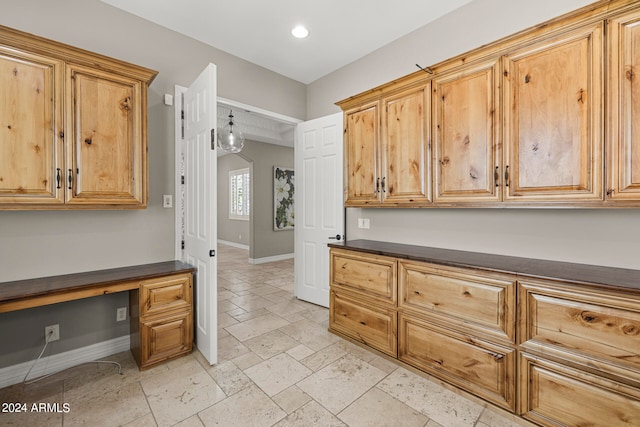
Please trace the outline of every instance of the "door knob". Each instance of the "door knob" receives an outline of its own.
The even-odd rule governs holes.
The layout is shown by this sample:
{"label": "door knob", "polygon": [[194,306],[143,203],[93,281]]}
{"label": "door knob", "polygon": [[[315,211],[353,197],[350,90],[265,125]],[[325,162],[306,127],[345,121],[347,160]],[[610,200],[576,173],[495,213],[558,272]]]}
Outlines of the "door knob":
{"label": "door knob", "polygon": [[334,236],[330,236],[329,239],[334,240],[338,240],[338,241],[342,239],[344,237],[339,234],[338,234]]}

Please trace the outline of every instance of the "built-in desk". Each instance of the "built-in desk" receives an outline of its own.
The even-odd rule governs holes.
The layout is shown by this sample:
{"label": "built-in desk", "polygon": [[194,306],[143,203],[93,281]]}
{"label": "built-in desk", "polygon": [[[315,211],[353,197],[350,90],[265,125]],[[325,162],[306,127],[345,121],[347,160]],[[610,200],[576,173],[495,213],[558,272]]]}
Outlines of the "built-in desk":
{"label": "built-in desk", "polygon": [[191,352],[193,341],[193,275],[196,268],[178,261],[163,262],[39,278],[0,283],[0,313],[13,311],[124,291],[129,292],[129,305],[131,336],[131,350],[141,370]]}

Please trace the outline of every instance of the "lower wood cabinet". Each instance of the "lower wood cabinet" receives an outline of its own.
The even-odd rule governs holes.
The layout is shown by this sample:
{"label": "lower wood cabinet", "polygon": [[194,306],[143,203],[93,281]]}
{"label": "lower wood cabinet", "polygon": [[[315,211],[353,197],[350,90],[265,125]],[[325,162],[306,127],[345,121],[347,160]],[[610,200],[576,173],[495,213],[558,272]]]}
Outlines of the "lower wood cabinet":
{"label": "lower wood cabinet", "polygon": [[520,353],[520,404],[523,417],[536,423],[547,426],[605,426],[609,427],[622,426],[640,426],[640,390],[623,382],[589,373],[525,353]]}
{"label": "lower wood cabinet", "polygon": [[398,358],[433,375],[458,386],[510,411],[516,411],[516,351],[512,348],[496,345],[467,334],[463,334],[428,322],[417,318],[399,314]]}
{"label": "lower wood cabinet", "polygon": [[[350,243],[355,247],[364,247],[361,251],[331,246],[330,330],[371,347],[534,423],[545,426],[640,426],[640,271],[483,255],[471,253],[405,246],[411,260],[402,257],[403,245],[364,241]],[[527,274],[518,272],[518,266],[526,266]],[[430,256],[423,261],[419,255],[423,252]],[[388,247],[389,251],[373,250],[377,247]],[[475,266],[472,260],[481,260],[482,266]],[[515,266],[511,272],[506,268],[511,262]],[[456,257],[456,263],[449,261],[447,256]]]}
{"label": "lower wood cabinet", "polygon": [[376,305],[374,301],[347,292],[332,290],[330,296],[330,328],[391,356],[397,357],[397,314],[394,309]]}
{"label": "lower wood cabinet", "polygon": [[141,370],[191,352],[193,340],[193,320],[192,299],[193,292],[192,275],[188,273],[168,276],[146,280],[140,283],[139,291],[130,293],[131,303],[131,346],[133,355]]}

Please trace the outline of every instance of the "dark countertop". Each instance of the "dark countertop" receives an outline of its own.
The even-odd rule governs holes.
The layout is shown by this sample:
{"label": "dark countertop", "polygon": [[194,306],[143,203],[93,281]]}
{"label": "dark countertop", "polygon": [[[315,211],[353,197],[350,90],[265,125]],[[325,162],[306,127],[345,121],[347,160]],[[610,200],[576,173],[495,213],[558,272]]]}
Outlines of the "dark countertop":
{"label": "dark countertop", "polygon": [[102,286],[123,281],[132,281],[164,276],[170,274],[188,272],[194,272],[195,268],[179,261],[167,261],[164,262],[85,272],[15,281],[0,283],[0,303],[14,300],[75,290],[93,286]]}
{"label": "dark countertop", "polygon": [[640,270],[591,265],[517,257],[446,249],[366,240],[352,240],[328,244],[329,247],[348,249],[371,254],[387,256],[403,259],[427,262],[449,266],[482,269],[489,271],[514,274],[531,278],[568,281],[578,284],[624,290],[640,291]]}

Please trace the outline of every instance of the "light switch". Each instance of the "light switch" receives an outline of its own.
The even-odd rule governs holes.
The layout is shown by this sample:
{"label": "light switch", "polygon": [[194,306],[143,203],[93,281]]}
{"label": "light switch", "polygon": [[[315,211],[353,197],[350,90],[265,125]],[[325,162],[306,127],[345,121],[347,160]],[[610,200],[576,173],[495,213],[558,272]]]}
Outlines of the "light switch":
{"label": "light switch", "polygon": [[370,219],[368,218],[358,218],[358,228],[365,229],[369,229],[370,227]]}
{"label": "light switch", "polygon": [[171,208],[172,206],[172,195],[163,195],[163,207],[166,208]]}

